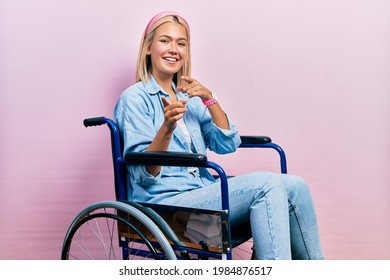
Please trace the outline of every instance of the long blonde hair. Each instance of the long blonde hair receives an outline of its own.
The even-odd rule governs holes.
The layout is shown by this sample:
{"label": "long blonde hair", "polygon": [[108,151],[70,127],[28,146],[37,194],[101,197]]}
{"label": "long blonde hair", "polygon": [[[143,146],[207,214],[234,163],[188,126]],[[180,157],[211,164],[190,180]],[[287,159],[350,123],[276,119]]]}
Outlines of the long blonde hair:
{"label": "long blonde hair", "polygon": [[152,65],[150,55],[146,54],[151,45],[154,39],[156,32],[157,28],[166,23],[171,22],[179,24],[185,27],[186,32],[187,36],[187,52],[185,60],[183,65],[180,69],[174,76],[173,80],[176,86],[183,86],[181,79],[177,79],[182,76],[191,76],[191,63],[190,40],[190,33],[189,26],[186,20],[179,14],[175,12],[162,12],[153,17],[149,23],[142,36],[138,54],[136,73],[136,82],[141,81],[145,83],[149,81],[151,75],[152,69]]}

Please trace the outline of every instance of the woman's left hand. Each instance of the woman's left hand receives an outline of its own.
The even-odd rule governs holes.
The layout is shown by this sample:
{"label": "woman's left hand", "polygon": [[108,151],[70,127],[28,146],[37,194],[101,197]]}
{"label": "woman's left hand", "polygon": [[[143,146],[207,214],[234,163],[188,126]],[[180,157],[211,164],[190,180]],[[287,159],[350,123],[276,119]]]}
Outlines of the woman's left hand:
{"label": "woman's left hand", "polygon": [[189,84],[185,86],[175,88],[179,91],[186,92],[190,98],[191,98],[195,96],[201,97],[202,101],[206,101],[212,98],[212,92],[207,88],[195,79],[192,78],[187,76],[181,76],[180,78]]}

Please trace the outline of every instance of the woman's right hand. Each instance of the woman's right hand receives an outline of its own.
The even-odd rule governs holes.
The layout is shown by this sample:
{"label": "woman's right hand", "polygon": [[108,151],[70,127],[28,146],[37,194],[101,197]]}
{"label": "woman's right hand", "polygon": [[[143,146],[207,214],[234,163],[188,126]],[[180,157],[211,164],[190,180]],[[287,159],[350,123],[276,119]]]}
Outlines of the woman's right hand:
{"label": "woman's right hand", "polygon": [[183,116],[183,115],[186,111],[186,106],[187,100],[181,100],[177,102],[171,102],[164,97],[162,95],[162,101],[164,105],[164,124],[168,129],[169,131],[173,131],[177,126],[177,121],[179,121]]}
{"label": "woman's right hand", "polygon": [[[177,126],[177,121],[181,119],[186,111],[186,106],[184,105],[188,102],[185,100],[181,100],[177,102],[171,102],[164,97],[162,97],[162,101],[164,106],[164,122],[156,135],[154,139],[146,151],[167,151],[174,130]],[[161,166],[147,166],[146,169],[151,175],[156,176],[161,172]]]}

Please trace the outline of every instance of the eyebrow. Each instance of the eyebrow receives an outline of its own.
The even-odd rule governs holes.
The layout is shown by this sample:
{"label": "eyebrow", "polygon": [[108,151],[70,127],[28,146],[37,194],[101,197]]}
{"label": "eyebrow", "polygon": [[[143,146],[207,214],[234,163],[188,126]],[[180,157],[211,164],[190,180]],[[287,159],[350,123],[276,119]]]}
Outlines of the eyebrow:
{"label": "eyebrow", "polygon": [[[159,38],[165,37],[171,39],[173,39],[173,37],[168,35],[163,35],[165,34],[161,35],[160,34]],[[177,38],[177,40],[182,40],[187,41],[187,38],[183,37],[179,37],[181,38]]]}

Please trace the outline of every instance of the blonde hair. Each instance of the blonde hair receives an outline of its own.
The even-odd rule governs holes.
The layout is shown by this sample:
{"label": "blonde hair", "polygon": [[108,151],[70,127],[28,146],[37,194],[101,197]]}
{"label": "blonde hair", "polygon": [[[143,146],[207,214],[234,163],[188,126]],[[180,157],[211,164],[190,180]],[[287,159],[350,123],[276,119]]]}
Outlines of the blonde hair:
{"label": "blonde hair", "polygon": [[[177,79],[182,76],[191,76],[191,63],[190,40],[190,34],[189,27],[186,21],[183,17],[176,13],[172,12],[173,13],[162,13],[155,16],[149,23],[142,36],[140,45],[138,55],[136,70],[136,82],[141,81],[145,83],[149,81],[151,75],[152,69],[152,65],[150,55],[147,54],[148,50],[153,42],[157,28],[166,23],[171,22],[179,24],[185,27],[186,32],[187,36],[187,51],[184,63],[180,69],[174,76],[173,80],[176,86],[183,86],[181,79]],[[157,16],[161,15],[161,17]]]}

